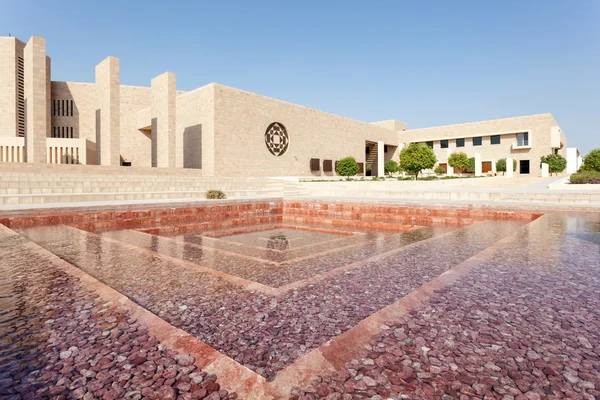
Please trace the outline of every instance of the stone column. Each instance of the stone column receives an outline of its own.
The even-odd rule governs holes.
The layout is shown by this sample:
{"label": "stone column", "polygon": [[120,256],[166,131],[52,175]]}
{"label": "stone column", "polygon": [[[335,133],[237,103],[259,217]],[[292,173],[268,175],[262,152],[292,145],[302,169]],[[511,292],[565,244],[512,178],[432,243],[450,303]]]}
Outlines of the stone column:
{"label": "stone column", "polygon": [[176,78],[174,73],[170,72],[166,72],[152,79],[151,84],[152,101],[151,105],[152,149],[152,167],[172,168],[176,167],[176,91]]}
{"label": "stone column", "polygon": [[24,48],[24,84],[26,125],[25,134],[25,161],[29,163],[46,163],[47,159],[46,154],[46,138],[50,129],[49,124],[48,111],[49,107],[48,100],[49,60],[46,56],[46,43],[44,38],[36,36],[32,36]]}
{"label": "stone column", "polygon": [[95,70],[96,88],[96,137],[97,165],[103,165],[120,166],[120,63],[118,58],[114,57],[108,57],[97,65]]}
{"label": "stone column", "polygon": [[481,157],[480,153],[476,153],[475,156],[475,176],[481,176],[482,174],[482,164]]}
{"label": "stone column", "polygon": [[496,159],[492,159],[491,164],[492,162],[492,170],[491,170],[493,174],[497,174],[496,161],[497,163]]}
{"label": "stone column", "polygon": [[382,141],[378,141],[377,144],[377,151],[378,149],[376,164],[376,169],[375,167],[373,172],[372,170],[373,175],[379,177],[383,177],[385,176],[384,165],[384,156],[385,158],[384,149],[384,142]]}
{"label": "stone column", "polygon": [[541,177],[545,178],[549,177],[549,164],[546,163],[542,163],[541,166]]}
{"label": "stone column", "polygon": [[514,171],[513,170],[513,164],[514,162],[512,158],[508,157],[506,159],[506,171],[505,176],[508,178],[513,178]]}

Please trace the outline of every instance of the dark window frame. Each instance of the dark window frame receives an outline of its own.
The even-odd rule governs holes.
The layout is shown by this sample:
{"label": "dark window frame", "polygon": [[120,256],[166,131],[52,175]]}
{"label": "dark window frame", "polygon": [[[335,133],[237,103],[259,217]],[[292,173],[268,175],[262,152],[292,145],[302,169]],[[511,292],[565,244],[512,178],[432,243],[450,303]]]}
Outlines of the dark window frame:
{"label": "dark window frame", "polygon": [[490,137],[490,144],[492,145],[496,145],[501,144],[501,135],[493,135],[491,136]]}
{"label": "dark window frame", "polygon": [[426,141],[425,143],[429,148],[433,149],[434,147],[434,141]]}
{"label": "dark window frame", "polygon": [[440,147],[443,148],[449,148],[449,140],[441,140],[440,143]]}
{"label": "dark window frame", "polygon": [[320,159],[316,158],[311,158],[310,161],[310,167],[311,171],[319,171],[321,170],[320,165]]}
{"label": "dark window frame", "polygon": [[465,147],[465,139],[463,138],[459,139],[456,139],[455,142],[457,143],[455,143],[457,148],[460,147]]}
{"label": "dark window frame", "polygon": [[[473,146],[482,146],[482,141],[483,137],[474,137],[472,138]],[[477,143],[476,141],[477,139]]]}

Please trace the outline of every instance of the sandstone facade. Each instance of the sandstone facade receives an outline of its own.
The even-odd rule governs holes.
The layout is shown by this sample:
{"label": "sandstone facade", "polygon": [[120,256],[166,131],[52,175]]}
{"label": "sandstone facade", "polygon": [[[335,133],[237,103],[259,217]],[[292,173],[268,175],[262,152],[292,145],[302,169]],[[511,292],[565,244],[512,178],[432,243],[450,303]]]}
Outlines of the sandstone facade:
{"label": "sandstone facade", "polygon": [[[150,88],[121,85],[119,58],[109,57],[96,66],[96,80],[92,83],[51,81],[50,59],[45,55],[45,39],[34,36],[26,43],[11,37],[0,37],[0,151],[25,156],[7,159],[38,163],[81,163],[117,166],[200,169],[204,176],[335,176],[335,162],[346,156],[354,156],[361,165],[361,174],[383,175],[383,161],[397,160],[400,148],[414,142],[428,143],[433,147],[440,163],[448,169],[447,158],[454,151],[462,151],[482,161],[483,172],[495,172],[495,161],[510,156],[520,164],[517,173],[526,173],[523,162],[529,161],[529,174],[539,173],[539,158],[552,152],[566,155],[566,137],[551,114],[547,114],[413,130],[408,130],[406,123],[395,120],[366,123],[214,83],[189,92],[176,91],[175,74],[168,72],[153,79]],[[527,145],[517,146],[517,135],[527,134]],[[26,137],[22,145],[15,141],[14,137]],[[464,142],[464,147],[457,147],[457,139]]]}

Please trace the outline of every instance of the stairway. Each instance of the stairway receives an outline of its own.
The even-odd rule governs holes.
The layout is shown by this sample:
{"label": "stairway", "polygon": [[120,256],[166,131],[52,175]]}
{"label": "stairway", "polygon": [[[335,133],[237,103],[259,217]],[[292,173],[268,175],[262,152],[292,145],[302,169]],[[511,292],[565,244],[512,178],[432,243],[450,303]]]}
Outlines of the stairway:
{"label": "stairway", "polygon": [[378,152],[378,145],[375,143],[370,143],[369,146],[369,152],[366,156],[365,169],[367,168],[366,166],[369,165],[373,166],[372,165],[377,162]]}

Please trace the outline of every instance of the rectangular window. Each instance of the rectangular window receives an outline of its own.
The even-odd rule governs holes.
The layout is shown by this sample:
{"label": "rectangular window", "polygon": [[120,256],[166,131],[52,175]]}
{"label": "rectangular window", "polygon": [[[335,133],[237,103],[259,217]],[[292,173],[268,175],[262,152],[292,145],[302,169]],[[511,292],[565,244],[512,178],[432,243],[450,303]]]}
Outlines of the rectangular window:
{"label": "rectangular window", "polygon": [[456,147],[465,147],[465,139],[463,138],[461,139],[456,139]]}
{"label": "rectangular window", "polygon": [[386,145],[384,145],[384,153],[387,153],[388,151],[388,146]]}
{"label": "rectangular window", "polygon": [[434,145],[434,142],[432,141],[427,141],[426,144],[429,148],[433,149]]}
{"label": "rectangular window", "polygon": [[61,136],[59,137],[64,138],[65,136],[65,132],[64,127],[61,127]]}
{"label": "rectangular window", "polygon": [[318,159],[312,158],[314,159],[310,159],[310,167],[311,171],[320,171],[320,159]]}
{"label": "rectangular window", "polygon": [[441,140],[441,148],[448,148],[449,146],[449,141],[447,140]]}
{"label": "rectangular window", "polygon": [[70,102],[70,116],[71,116],[75,115],[73,113],[73,105],[74,101],[72,99]]}
{"label": "rectangular window", "polygon": [[52,103],[52,115],[55,116],[56,114],[56,110],[55,112],[56,106],[56,100],[53,100]]}
{"label": "rectangular window", "polygon": [[333,164],[332,160],[324,160],[323,163],[323,171],[326,172],[332,172],[333,170]]}
{"label": "rectangular window", "polygon": [[64,100],[61,100],[61,114],[59,115],[64,116],[65,114],[65,107]]}
{"label": "rectangular window", "polygon": [[529,174],[530,172],[530,160],[520,160],[519,162],[520,170],[520,174]]}
{"label": "rectangular window", "polygon": [[494,135],[490,137],[490,140],[492,145],[496,145],[501,143],[501,139],[500,135]]}
{"label": "rectangular window", "polygon": [[517,146],[521,147],[522,146],[529,146],[528,133],[520,133],[516,135],[517,141]]}
{"label": "rectangular window", "polygon": [[482,144],[482,137],[474,137],[473,140],[473,146],[481,146]]}

